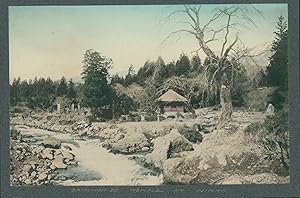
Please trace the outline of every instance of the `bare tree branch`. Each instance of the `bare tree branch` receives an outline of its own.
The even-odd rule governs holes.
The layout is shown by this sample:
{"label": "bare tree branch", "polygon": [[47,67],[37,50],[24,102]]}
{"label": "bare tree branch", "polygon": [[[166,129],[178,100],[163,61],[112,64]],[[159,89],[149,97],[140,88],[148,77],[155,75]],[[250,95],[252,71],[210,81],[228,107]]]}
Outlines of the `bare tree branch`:
{"label": "bare tree branch", "polygon": [[236,34],[236,38],[232,44],[228,47],[224,53],[223,57],[226,58],[228,55],[233,46],[235,45],[238,40],[238,36]]}
{"label": "bare tree branch", "polygon": [[199,28],[200,26],[200,21],[199,14],[201,9],[201,5],[197,7],[195,6],[196,7],[191,7],[190,5],[190,11],[191,9],[194,14],[195,14],[197,23]]}
{"label": "bare tree branch", "polygon": [[189,6],[185,6],[187,5],[183,6],[185,7],[185,11],[183,12],[187,13],[187,14],[194,23],[196,28],[200,27],[199,26],[199,25],[194,17],[191,15]]}
{"label": "bare tree branch", "polygon": [[192,28],[192,29],[196,30],[196,27],[191,23],[187,21],[178,21],[177,24],[181,24],[179,23],[183,24],[187,24],[191,26]]}
{"label": "bare tree branch", "polygon": [[163,21],[161,22],[168,21],[172,18],[171,17],[179,13],[184,13],[184,11],[182,10],[176,10],[178,11],[171,12],[168,16],[161,20]]}
{"label": "bare tree branch", "polygon": [[225,46],[228,40],[228,38],[227,38],[229,34],[229,27],[231,18],[231,14],[229,14],[228,17],[226,28],[226,33],[224,39],[224,43],[222,45],[220,56],[221,57],[222,57]]}
{"label": "bare tree branch", "polygon": [[213,32],[212,38],[208,40],[205,42],[206,44],[213,41],[218,40],[216,39],[215,38],[216,34],[217,34],[224,30],[226,27],[222,27],[221,29],[214,31]]}
{"label": "bare tree branch", "polygon": [[164,48],[165,44],[169,38],[179,33],[185,32],[188,33],[192,34],[196,36],[196,34],[192,31],[183,29],[181,30],[175,31],[170,33],[163,41],[162,44]]}
{"label": "bare tree branch", "polygon": [[205,24],[201,30],[204,32],[207,27],[209,27],[210,24],[219,18],[222,14],[222,12],[217,12],[209,21],[209,22]]}

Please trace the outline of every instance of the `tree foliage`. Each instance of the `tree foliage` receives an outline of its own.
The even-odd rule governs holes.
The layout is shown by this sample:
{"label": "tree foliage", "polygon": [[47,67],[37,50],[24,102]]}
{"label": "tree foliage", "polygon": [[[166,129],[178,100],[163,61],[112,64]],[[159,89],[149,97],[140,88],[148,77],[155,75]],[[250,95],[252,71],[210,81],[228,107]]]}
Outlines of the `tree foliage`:
{"label": "tree foliage", "polygon": [[190,73],[191,69],[191,66],[190,61],[187,55],[183,54],[181,54],[175,65],[175,72],[176,76],[186,76]]}
{"label": "tree foliage", "polygon": [[71,78],[67,87],[67,91],[66,95],[69,100],[73,103],[76,103],[77,94],[75,90],[75,85],[73,81],[72,80]]}
{"label": "tree foliage", "polygon": [[281,87],[286,90],[288,89],[288,30],[287,23],[284,18],[283,16],[280,16],[278,20],[277,27],[277,31],[274,32],[275,36],[275,39],[272,44],[272,49],[271,49],[274,54],[270,57],[270,63],[267,68],[267,77],[268,85],[271,86],[277,86]]}
{"label": "tree foliage", "polygon": [[267,85],[267,77],[266,73],[262,68],[258,73],[257,72],[251,80],[251,84],[253,88],[264,87],[268,86]]}
{"label": "tree foliage", "polygon": [[84,55],[83,66],[82,79],[84,80],[83,89],[83,101],[86,106],[90,107],[94,116],[98,113],[102,111],[104,107],[111,105],[111,89],[108,83],[108,74],[109,76],[108,70],[112,65],[112,59],[106,57],[102,55],[98,52],[94,50],[87,50]]}
{"label": "tree foliage", "polygon": [[59,96],[65,96],[67,93],[68,89],[68,85],[65,77],[63,76],[60,81],[56,91],[57,91],[56,95]]}

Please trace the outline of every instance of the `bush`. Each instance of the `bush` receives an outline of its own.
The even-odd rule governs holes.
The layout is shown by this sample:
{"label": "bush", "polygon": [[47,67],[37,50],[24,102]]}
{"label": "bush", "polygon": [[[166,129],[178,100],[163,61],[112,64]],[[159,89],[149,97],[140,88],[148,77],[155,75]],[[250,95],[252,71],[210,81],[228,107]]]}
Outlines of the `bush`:
{"label": "bush", "polygon": [[249,92],[246,100],[246,104],[245,104],[247,108],[250,107],[253,111],[255,108],[255,111],[266,111],[267,107],[271,100],[271,96],[273,92],[278,88],[275,87],[269,87],[265,88],[260,88],[254,89],[250,92]]}
{"label": "bush", "polygon": [[10,108],[11,113],[25,113],[30,111],[30,109],[26,107],[22,106],[17,106]]}
{"label": "bush", "polygon": [[275,108],[275,109],[279,109],[280,110],[284,108],[282,107],[284,107],[286,103],[287,105],[287,100],[288,92],[286,90],[282,90],[282,88],[277,88],[273,93],[269,95],[270,99],[269,103],[273,104]]}
{"label": "bush", "polygon": [[260,130],[264,127],[263,126],[261,122],[255,122],[257,123],[252,123],[246,127],[245,132],[247,135],[252,135],[250,134],[255,135]]}
{"label": "bush", "polygon": [[289,167],[289,143],[288,120],[288,113],[285,111],[281,111],[272,116],[267,116],[263,123],[251,123],[245,130],[245,134],[250,135],[257,136],[257,140],[260,145],[264,148],[269,159],[270,160],[275,161],[279,160],[285,169],[287,174]]}
{"label": "bush", "polygon": [[96,122],[97,121],[96,117],[95,117],[92,115],[88,115],[87,117],[88,123]]}
{"label": "bush", "polygon": [[184,126],[178,128],[178,132],[191,142],[193,143],[197,143],[202,141],[203,138],[201,133],[199,131],[192,129],[192,128],[185,125],[182,125]]}
{"label": "bush", "polygon": [[145,118],[146,121],[156,121],[157,120],[157,116],[153,115],[146,115]]}

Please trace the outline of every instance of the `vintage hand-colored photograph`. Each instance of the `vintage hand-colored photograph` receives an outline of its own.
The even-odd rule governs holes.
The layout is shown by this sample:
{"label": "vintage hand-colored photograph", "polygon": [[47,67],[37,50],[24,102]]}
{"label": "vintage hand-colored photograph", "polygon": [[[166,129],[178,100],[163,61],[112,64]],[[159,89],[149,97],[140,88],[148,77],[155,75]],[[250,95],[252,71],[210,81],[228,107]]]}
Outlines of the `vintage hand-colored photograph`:
{"label": "vintage hand-colored photograph", "polygon": [[33,186],[48,185],[71,186],[156,186],[180,184],[185,185],[207,184],[211,185],[290,184],[290,150],[288,120],[288,3],[260,4],[121,5],[59,6],[9,6],[9,44],[10,182],[10,186]]}

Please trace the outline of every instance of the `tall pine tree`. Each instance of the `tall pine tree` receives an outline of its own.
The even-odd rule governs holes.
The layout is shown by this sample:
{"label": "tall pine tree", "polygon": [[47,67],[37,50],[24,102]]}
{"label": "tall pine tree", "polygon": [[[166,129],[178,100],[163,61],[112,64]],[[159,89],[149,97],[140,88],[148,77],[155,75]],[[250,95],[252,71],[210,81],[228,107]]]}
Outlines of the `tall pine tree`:
{"label": "tall pine tree", "polygon": [[65,77],[63,76],[61,79],[57,88],[57,96],[63,96],[67,94],[68,89],[68,85]]}
{"label": "tall pine tree", "polygon": [[271,49],[274,54],[270,57],[270,62],[267,68],[267,81],[269,86],[278,86],[284,89],[285,90],[287,90],[288,86],[288,30],[287,23],[282,15],[281,17],[280,15],[277,25],[277,31],[273,33],[275,34],[275,39],[272,44],[272,49]]}
{"label": "tall pine tree", "polygon": [[111,96],[112,90],[108,83],[108,69],[111,67],[112,61],[111,59],[101,55],[99,52],[92,50],[87,50],[85,54],[84,54],[82,78],[84,80],[83,89],[83,98],[85,105],[91,108],[93,116],[96,116],[98,112],[102,113],[103,107],[111,104]]}
{"label": "tall pine tree", "polygon": [[67,98],[70,99],[71,102],[74,103],[76,102],[76,97],[77,95],[75,89],[75,85],[73,81],[72,80],[71,78],[68,85],[67,96]]}

